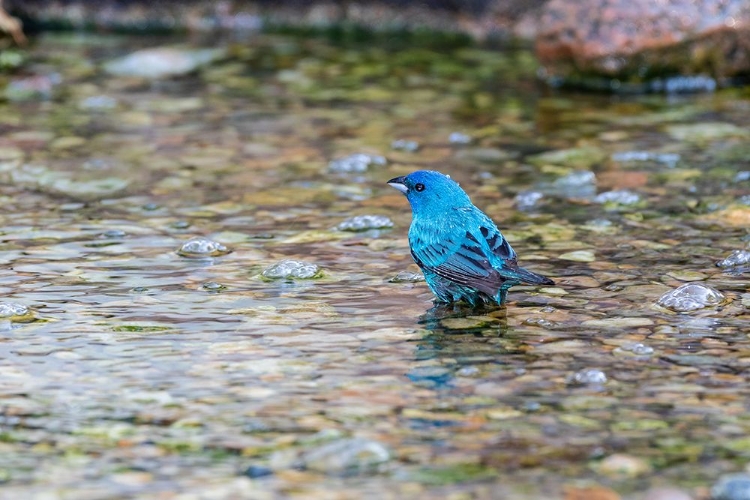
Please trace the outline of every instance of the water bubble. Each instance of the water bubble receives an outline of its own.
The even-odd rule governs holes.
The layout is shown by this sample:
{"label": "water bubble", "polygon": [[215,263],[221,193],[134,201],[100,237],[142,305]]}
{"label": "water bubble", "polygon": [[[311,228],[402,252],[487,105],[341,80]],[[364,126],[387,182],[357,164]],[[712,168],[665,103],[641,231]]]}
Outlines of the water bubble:
{"label": "water bubble", "polygon": [[197,237],[189,240],[183,244],[177,252],[181,256],[189,258],[204,258],[224,255],[230,252],[228,248],[222,244],[206,238],[201,237]]}
{"label": "water bubble", "polygon": [[630,190],[614,190],[612,191],[603,192],[596,196],[593,201],[596,203],[605,204],[632,205],[636,204],[641,200],[640,195]]}
{"label": "water bubble", "polygon": [[399,150],[409,152],[415,152],[419,150],[420,146],[416,141],[400,139],[392,142],[390,147],[395,150]]}
{"label": "water bubble", "polygon": [[723,294],[711,287],[704,284],[691,282],[683,285],[663,295],[658,299],[657,304],[668,309],[678,312],[687,312],[717,305],[723,302],[725,298]]}
{"label": "water bubble", "polygon": [[614,349],[614,352],[621,353],[625,353],[632,354],[638,356],[649,356],[653,354],[655,349],[642,343],[626,343],[621,346]]}
{"label": "water bubble", "polygon": [[202,286],[203,289],[208,291],[215,292],[220,291],[225,289],[227,288],[223,285],[219,283],[211,281],[204,283]]}
{"label": "water bubble", "polygon": [[288,259],[279,262],[269,267],[262,272],[262,277],[269,279],[309,279],[318,277],[320,273],[320,269],[316,264]]}
{"label": "water bubble", "polygon": [[543,197],[544,196],[541,192],[535,191],[522,191],[516,195],[515,199],[515,203],[518,210],[525,211],[534,208]]}
{"label": "water bubble", "polygon": [[737,267],[746,265],[750,265],[750,250],[735,250],[728,256],[724,259],[716,263],[717,267],[726,268]]}
{"label": "water bubble", "polygon": [[19,318],[27,317],[30,313],[28,309],[25,305],[13,302],[0,302],[0,318],[13,320]]}
{"label": "water bubble", "polygon": [[582,385],[601,385],[607,383],[607,377],[605,373],[598,369],[588,368],[590,369],[584,369],[577,372],[571,377],[571,382]]}
{"label": "water bubble", "polygon": [[361,153],[357,153],[345,157],[333,160],[329,163],[328,168],[329,172],[338,173],[365,172],[372,165],[383,166],[387,164],[387,160],[383,156]]}
{"label": "water bubble", "polygon": [[553,329],[557,327],[557,323],[543,318],[537,317],[533,317],[529,318],[526,318],[522,323],[529,326],[536,326],[542,328],[549,329]]}
{"label": "water bubble", "polygon": [[452,132],[449,136],[448,140],[452,144],[471,144],[472,140],[471,136],[463,133],[457,132]]}
{"label": "water bubble", "polygon": [[336,228],[342,231],[354,231],[352,232],[363,231],[373,229],[392,228],[394,225],[390,218],[380,215],[359,215],[347,219],[339,224]]}
{"label": "water bubble", "polygon": [[424,277],[421,273],[417,273],[406,271],[401,271],[396,275],[388,280],[388,282],[393,283],[412,283],[425,281]]}

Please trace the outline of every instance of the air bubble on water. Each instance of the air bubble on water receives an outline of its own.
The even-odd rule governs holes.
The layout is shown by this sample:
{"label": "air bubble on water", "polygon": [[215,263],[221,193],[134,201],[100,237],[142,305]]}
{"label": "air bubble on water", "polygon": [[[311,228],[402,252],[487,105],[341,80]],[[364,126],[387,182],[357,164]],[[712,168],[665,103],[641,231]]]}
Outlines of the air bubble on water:
{"label": "air bubble on water", "polygon": [[728,256],[724,259],[715,264],[719,267],[724,268],[729,268],[750,265],[750,250],[735,250]]}
{"label": "air bubble on water", "polygon": [[320,268],[316,264],[288,259],[279,262],[265,269],[262,273],[262,277],[269,279],[311,279],[319,276],[320,272]]}
{"label": "air bubble on water", "polygon": [[380,215],[358,215],[345,220],[338,225],[337,228],[342,231],[353,231],[351,232],[365,231],[373,229],[377,229],[392,228],[394,224],[390,218]]}
{"label": "air bubble on water", "polygon": [[515,200],[515,204],[518,210],[525,211],[533,208],[537,206],[538,202],[544,197],[543,193],[536,191],[522,191],[516,195]]}
{"label": "air bubble on water", "polygon": [[601,385],[607,383],[607,376],[602,370],[590,368],[588,369],[584,369],[577,372],[571,377],[571,382],[576,384],[585,385]]}
{"label": "air bubble on water", "polygon": [[182,245],[177,252],[181,256],[189,258],[206,258],[224,255],[230,252],[228,248],[222,244],[207,238],[201,237],[197,237],[189,240]]}
{"label": "air bubble on water", "polygon": [[683,285],[675,289],[664,294],[658,299],[657,304],[665,308],[678,312],[686,312],[719,305],[725,300],[725,296],[710,286],[700,283],[691,282]]}
{"label": "air bubble on water", "polygon": [[0,302],[0,318],[10,318],[10,319],[23,317],[29,315],[30,313],[28,309],[25,305],[13,302]]}

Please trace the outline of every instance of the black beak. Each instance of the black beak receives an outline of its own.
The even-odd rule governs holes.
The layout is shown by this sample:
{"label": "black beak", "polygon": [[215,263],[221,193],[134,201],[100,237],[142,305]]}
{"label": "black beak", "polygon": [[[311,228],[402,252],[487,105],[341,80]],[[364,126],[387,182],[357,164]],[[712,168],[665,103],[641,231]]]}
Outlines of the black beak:
{"label": "black beak", "polygon": [[408,189],[406,185],[406,176],[399,176],[401,177],[396,177],[386,182],[390,185],[404,194],[408,193]]}

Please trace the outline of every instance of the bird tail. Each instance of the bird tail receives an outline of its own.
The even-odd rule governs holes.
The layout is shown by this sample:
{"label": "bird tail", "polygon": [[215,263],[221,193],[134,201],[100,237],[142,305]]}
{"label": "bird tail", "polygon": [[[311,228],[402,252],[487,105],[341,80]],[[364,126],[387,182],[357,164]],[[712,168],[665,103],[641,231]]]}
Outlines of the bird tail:
{"label": "bird tail", "polygon": [[524,268],[519,267],[513,271],[518,278],[521,282],[528,284],[551,285],[555,285],[554,281],[546,277],[532,272]]}

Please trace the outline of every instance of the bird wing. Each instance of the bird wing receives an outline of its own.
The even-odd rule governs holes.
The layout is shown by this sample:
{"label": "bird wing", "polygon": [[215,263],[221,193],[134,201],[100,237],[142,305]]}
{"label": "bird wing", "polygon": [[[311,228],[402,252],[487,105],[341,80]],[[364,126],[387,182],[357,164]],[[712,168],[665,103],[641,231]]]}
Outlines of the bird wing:
{"label": "bird wing", "polygon": [[432,226],[429,231],[422,229],[410,234],[412,256],[419,266],[455,283],[472,287],[491,296],[496,294],[501,287],[516,284],[520,282],[533,283],[546,283],[550,280],[518,266],[515,252],[491,220],[476,208],[466,214],[460,221],[468,224],[451,223],[450,218]]}
{"label": "bird wing", "polygon": [[[507,280],[517,281],[515,253],[491,221],[484,216],[480,219],[487,219],[489,224],[471,224],[474,230],[462,228],[447,221],[435,225],[428,230],[421,229],[410,234],[412,256],[419,266],[455,283],[471,287],[493,296]],[[476,222],[476,217],[470,217],[469,221]]]}

